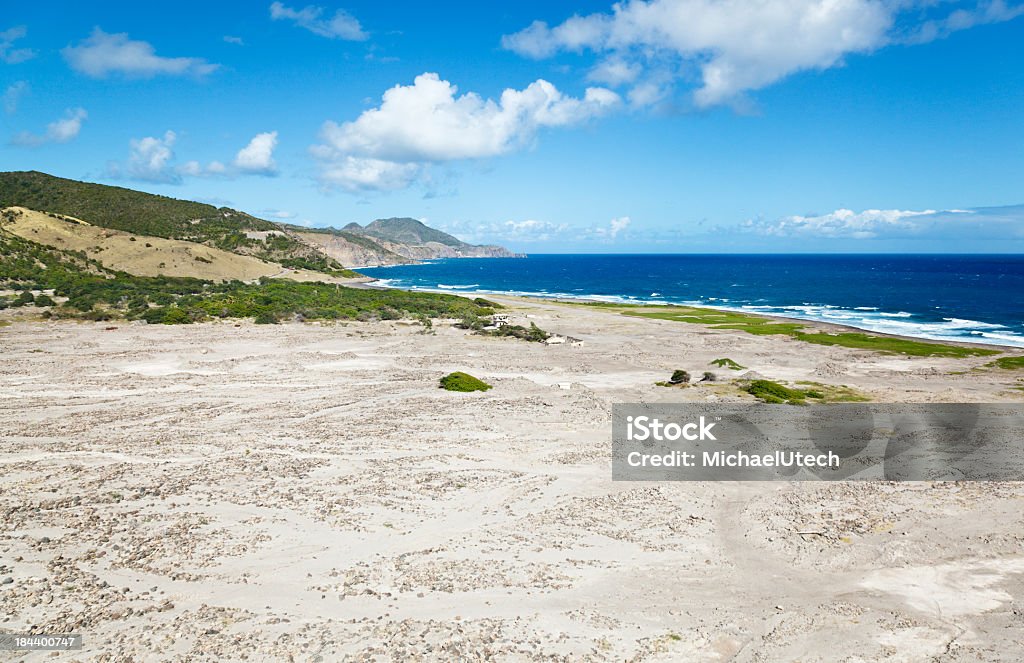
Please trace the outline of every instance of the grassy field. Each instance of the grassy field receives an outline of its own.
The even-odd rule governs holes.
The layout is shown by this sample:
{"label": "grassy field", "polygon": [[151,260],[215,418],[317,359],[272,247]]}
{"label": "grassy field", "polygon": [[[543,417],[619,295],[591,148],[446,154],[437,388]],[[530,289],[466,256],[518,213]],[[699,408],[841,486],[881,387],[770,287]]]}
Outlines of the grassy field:
{"label": "grassy field", "polygon": [[832,333],[808,331],[806,325],[798,322],[778,321],[771,318],[730,311],[683,306],[652,306],[594,303],[580,304],[617,311],[628,316],[701,324],[717,329],[739,330],[756,335],[782,335],[813,344],[838,346],[913,356],[933,356],[958,358],[999,354],[1000,350],[944,344],[933,342],[875,335],[861,332],[846,332]]}
{"label": "grassy field", "polygon": [[1024,369],[1024,356],[1013,356],[1011,357],[1003,357],[986,364],[987,367],[994,367],[1009,370],[1019,370]]}

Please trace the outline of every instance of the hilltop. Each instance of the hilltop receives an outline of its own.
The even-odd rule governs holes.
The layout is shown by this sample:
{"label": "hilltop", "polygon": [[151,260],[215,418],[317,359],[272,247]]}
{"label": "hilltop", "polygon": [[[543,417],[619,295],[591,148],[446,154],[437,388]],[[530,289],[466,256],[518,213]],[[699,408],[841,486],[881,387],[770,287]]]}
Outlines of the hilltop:
{"label": "hilltop", "polygon": [[289,226],[290,230],[306,241],[319,245],[328,255],[349,265],[360,266],[398,264],[441,258],[500,257],[518,257],[516,254],[501,246],[469,244],[445,232],[429,227],[417,219],[402,217],[375,220],[364,227],[357,223],[350,223],[340,229],[332,228],[303,228]]}
{"label": "hilltop", "polygon": [[[0,208],[21,208],[84,221],[84,226],[62,228],[61,233],[86,234],[91,242],[95,233],[84,228],[99,227],[143,237],[189,242],[256,259],[272,265],[255,270],[273,274],[285,268],[318,272],[333,276],[343,275],[345,266],[390,265],[444,257],[511,257],[516,255],[502,247],[471,245],[411,218],[380,219],[363,226],[353,222],[342,228],[309,228],[272,222],[235,209],[142,192],[121,187],[72,180],[34,171],[0,172]],[[105,253],[105,236],[98,244],[88,244]],[[250,278],[231,272],[224,278]],[[208,273],[192,274],[185,270],[187,276],[210,277]],[[134,256],[129,256],[129,262],[137,262]]]}

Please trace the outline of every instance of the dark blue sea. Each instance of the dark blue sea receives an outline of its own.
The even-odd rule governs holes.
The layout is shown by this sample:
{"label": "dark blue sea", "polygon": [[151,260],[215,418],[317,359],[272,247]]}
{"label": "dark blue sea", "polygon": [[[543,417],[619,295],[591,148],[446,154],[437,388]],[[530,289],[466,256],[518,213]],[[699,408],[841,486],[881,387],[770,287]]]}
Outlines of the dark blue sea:
{"label": "dark blue sea", "polygon": [[1024,255],[536,255],[520,259],[444,259],[416,265],[360,269],[388,287],[435,291],[586,299],[614,302],[700,305],[836,323],[873,331],[936,339],[1024,346]]}

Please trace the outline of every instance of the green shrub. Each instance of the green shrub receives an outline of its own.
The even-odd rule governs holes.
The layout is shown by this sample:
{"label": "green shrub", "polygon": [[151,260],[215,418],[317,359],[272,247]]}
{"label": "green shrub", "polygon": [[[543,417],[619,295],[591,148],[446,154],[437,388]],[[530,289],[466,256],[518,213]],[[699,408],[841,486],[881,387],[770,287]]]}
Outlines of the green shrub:
{"label": "green shrub", "polygon": [[691,379],[691,375],[687,371],[679,369],[674,371],[671,376],[669,382],[673,384],[689,383]]}
{"label": "green shrub", "polygon": [[258,314],[254,319],[255,324],[278,324],[279,320],[276,315],[268,311],[265,311]]}
{"label": "green shrub", "polygon": [[167,325],[182,324],[190,324],[192,320],[188,313],[181,308],[173,307],[166,308],[166,312],[162,323]]}
{"label": "green shrub", "polygon": [[480,333],[492,336],[504,337],[508,336],[532,342],[542,342],[551,336],[550,334],[540,328],[532,321],[529,328],[518,325],[507,325],[491,330],[484,330],[479,327],[474,328],[480,329]]}
{"label": "green shrub", "polygon": [[18,295],[11,303],[11,307],[20,307],[25,306],[34,302],[35,298],[31,292],[27,290],[25,290]]}
{"label": "green shrub", "polygon": [[492,386],[474,377],[463,372],[454,372],[441,378],[439,386],[443,389],[450,391],[462,392],[485,391],[490,390]]}
{"label": "green shrub", "polygon": [[803,390],[790,388],[774,381],[761,379],[752,381],[744,390],[764,402],[777,404],[784,403],[797,405],[804,404],[807,398],[816,399],[824,399],[824,394],[816,390]]}
{"label": "green shrub", "polygon": [[745,368],[745,367],[732,360],[728,358],[721,358],[713,360],[709,364],[717,366],[721,368],[727,368],[731,370],[741,370]]}
{"label": "green shrub", "polygon": [[47,295],[42,294],[34,298],[34,306],[41,307],[45,307],[54,306],[55,304],[53,299]]}
{"label": "green shrub", "polygon": [[996,367],[1007,370],[1024,369],[1024,356],[1012,356],[1008,357],[1002,357],[985,365],[989,367]]}

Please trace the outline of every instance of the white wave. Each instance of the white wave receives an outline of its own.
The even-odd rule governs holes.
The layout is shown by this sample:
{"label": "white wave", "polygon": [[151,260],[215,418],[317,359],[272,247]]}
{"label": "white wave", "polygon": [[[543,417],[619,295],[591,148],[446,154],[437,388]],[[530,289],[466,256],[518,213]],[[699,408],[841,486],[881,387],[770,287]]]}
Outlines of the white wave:
{"label": "white wave", "polygon": [[940,341],[965,341],[984,344],[993,344],[1024,347],[1024,335],[1009,330],[1005,325],[958,318],[944,318],[940,321],[928,321],[912,320],[913,314],[905,311],[891,312],[881,311],[874,307],[843,308],[838,306],[806,303],[791,306],[750,304],[729,306],[726,299],[711,298],[693,299],[665,299],[658,293],[652,293],[647,298],[630,295],[616,295],[585,293],[578,289],[569,292],[481,289],[478,284],[466,285],[453,285],[439,284],[435,287],[402,284],[400,279],[382,279],[375,282],[376,286],[424,291],[441,292],[453,290],[470,291],[482,294],[627,304],[644,303],[655,305],[695,306],[737,312],[750,312],[773,317],[833,323],[867,331]]}

